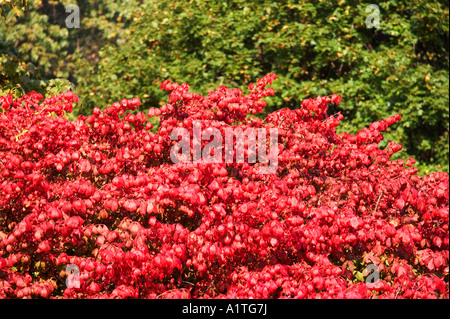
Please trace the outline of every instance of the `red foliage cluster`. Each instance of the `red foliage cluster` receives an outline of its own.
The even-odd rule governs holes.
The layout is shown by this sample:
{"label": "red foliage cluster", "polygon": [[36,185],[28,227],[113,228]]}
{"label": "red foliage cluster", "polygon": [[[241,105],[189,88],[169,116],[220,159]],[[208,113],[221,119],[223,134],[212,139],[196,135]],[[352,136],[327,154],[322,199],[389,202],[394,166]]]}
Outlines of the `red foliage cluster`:
{"label": "red foliage cluster", "polygon": [[[353,135],[335,133],[343,115],[327,116],[327,105],[341,102],[338,95],[304,100],[298,110],[282,109],[262,119],[246,116],[261,112],[266,103],[261,98],[275,93],[266,87],[276,76],[268,75],[249,87],[250,93],[245,96],[240,89],[221,87],[205,96],[189,92],[189,86],[166,81],[160,86],[170,92],[168,103],[159,109],[153,107],[146,113],[136,111],[140,103],[138,98],[117,102],[102,110],[95,108],[90,116],[81,116],[75,121],[66,120],[65,115],[79,99],[71,92],[45,99],[33,92],[13,101],[9,96],[0,98],[4,111],[0,115],[0,298],[388,298],[448,298],[449,246],[449,176],[443,172],[417,177],[413,159],[391,161],[390,157],[402,147],[392,142],[383,150],[377,145],[383,138],[381,132],[400,119],[399,114],[374,123]],[[276,174],[260,174],[258,169],[263,163],[172,163],[169,154],[174,142],[169,137],[174,127],[184,127],[192,132],[193,120],[201,120],[202,130],[212,126],[221,130],[232,127],[278,128],[278,168]],[[69,266],[79,269],[79,284],[67,285]],[[379,278],[370,285],[366,284],[370,265],[377,267]],[[153,132],[149,117],[159,116],[160,125],[157,134]]]}

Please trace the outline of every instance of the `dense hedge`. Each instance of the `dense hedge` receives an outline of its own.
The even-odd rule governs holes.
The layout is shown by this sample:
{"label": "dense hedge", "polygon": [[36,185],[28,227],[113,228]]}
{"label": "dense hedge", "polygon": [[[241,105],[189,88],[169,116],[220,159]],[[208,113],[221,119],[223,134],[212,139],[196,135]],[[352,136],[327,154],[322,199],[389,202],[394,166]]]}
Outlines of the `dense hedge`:
{"label": "dense hedge", "polygon": [[[124,99],[72,122],[65,117],[79,98],[70,92],[44,99],[40,94],[33,92],[15,100],[10,96],[0,97],[0,104],[4,110],[0,117],[0,298],[383,298],[449,298],[449,219],[448,174],[439,172],[419,177],[413,159],[391,160],[391,156],[402,148],[391,140],[385,150],[378,147],[384,132],[402,117],[396,113],[357,132],[337,134],[336,128],[344,118],[341,114],[327,115],[328,108],[340,103],[342,97],[335,95],[304,100],[296,111],[285,108],[260,119],[246,115],[261,112],[266,105],[262,98],[274,95],[274,90],[265,87],[276,78],[271,74],[249,86],[249,94],[222,86],[205,96],[189,92],[189,86],[164,81],[161,87],[170,92],[168,104],[135,113],[141,102],[139,98]],[[169,154],[176,142],[169,135],[177,127],[187,128],[192,138],[194,121],[200,121],[203,130],[239,128],[278,129],[278,167],[275,174],[260,174],[261,163],[208,163],[204,161],[173,164]],[[151,117],[159,117],[159,132],[152,132]],[[369,280],[369,269],[377,270],[378,280]]]}

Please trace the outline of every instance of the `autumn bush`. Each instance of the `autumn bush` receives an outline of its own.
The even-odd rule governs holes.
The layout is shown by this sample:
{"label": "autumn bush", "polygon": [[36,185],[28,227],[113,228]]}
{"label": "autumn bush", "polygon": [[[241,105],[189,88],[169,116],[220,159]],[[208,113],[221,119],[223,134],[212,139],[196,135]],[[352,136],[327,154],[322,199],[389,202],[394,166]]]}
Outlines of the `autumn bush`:
{"label": "autumn bush", "polygon": [[[335,132],[343,118],[341,114],[327,114],[328,107],[337,105],[342,98],[337,94],[304,100],[297,109],[281,109],[262,119],[250,116],[262,112],[267,103],[262,99],[275,93],[268,86],[276,77],[270,74],[248,86],[249,94],[222,86],[204,96],[190,92],[188,85],[164,81],[160,87],[169,92],[168,104],[139,112],[140,98],[125,99],[70,122],[66,117],[78,99],[71,91],[45,99],[33,91],[15,100],[10,96],[0,97],[0,206],[0,298],[449,298],[449,211],[448,174],[440,172],[418,177],[414,159],[394,160],[389,158],[403,147],[391,141],[383,149],[379,145],[385,131],[402,118],[398,113],[373,123],[354,134]],[[192,133],[194,121],[200,121],[203,129],[253,128],[278,130],[278,167],[275,174],[260,174],[261,163],[209,163],[205,161],[172,163],[170,153],[175,142],[169,135],[177,127],[185,127]],[[375,265],[380,278],[369,283],[370,271]],[[70,284],[74,277],[68,270],[79,269],[78,283]]]}

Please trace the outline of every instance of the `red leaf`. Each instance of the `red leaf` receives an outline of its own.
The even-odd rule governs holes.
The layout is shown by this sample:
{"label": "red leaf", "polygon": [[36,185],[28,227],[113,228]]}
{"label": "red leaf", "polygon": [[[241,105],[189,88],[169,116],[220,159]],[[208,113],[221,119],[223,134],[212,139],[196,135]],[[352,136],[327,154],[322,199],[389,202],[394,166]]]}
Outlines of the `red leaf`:
{"label": "red leaf", "polygon": [[442,243],[442,239],[439,237],[435,237],[433,238],[433,242],[437,247],[441,248]]}
{"label": "red leaf", "polygon": [[396,202],[396,207],[400,210],[402,210],[404,207],[405,206],[405,202],[403,198],[399,198]]}
{"label": "red leaf", "polygon": [[426,267],[431,271],[433,271],[435,268],[434,261],[433,263],[433,258],[430,258],[426,263]]}
{"label": "red leaf", "polygon": [[435,268],[441,268],[439,267],[443,265],[443,260],[442,255],[438,254],[433,258],[433,260]]}

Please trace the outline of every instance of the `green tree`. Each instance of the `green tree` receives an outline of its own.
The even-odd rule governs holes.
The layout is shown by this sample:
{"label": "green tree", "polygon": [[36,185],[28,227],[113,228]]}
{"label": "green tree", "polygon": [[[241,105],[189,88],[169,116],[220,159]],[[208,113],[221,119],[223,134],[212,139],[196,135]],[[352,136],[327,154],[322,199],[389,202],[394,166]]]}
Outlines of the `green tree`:
{"label": "green tree", "polygon": [[4,11],[4,6],[6,5],[18,16],[22,15],[26,8],[28,0],[0,0],[0,16],[2,16]]}
{"label": "green tree", "polygon": [[65,79],[53,79],[46,81],[44,81],[38,69],[33,64],[19,59],[17,55],[17,51],[11,43],[0,41],[0,97],[11,93],[15,99],[16,98],[31,91],[36,91],[45,95],[58,94],[73,89],[72,83]]}

